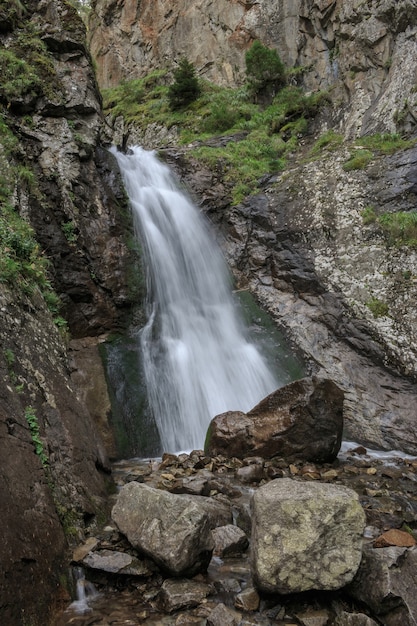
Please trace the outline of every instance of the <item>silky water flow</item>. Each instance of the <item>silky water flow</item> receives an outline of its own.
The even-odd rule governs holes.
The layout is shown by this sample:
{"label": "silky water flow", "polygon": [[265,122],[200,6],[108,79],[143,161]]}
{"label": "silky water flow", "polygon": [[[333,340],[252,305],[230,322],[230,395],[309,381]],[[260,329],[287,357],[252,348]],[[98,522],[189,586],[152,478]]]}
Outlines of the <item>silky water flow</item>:
{"label": "silky water flow", "polygon": [[168,166],[158,160],[155,153],[134,146],[126,154],[111,148],[118,162],[133,212],[136,234],[142,246],[147,277],[147,323],[140,333],[148,398],[164,451],[175,452],[202,448],[209,421],[216,415],[229,410],[249,411],[264,397],[280,386],[261,353],[247,335],[231,291],[229,275],[221,253],[205,219],[190,199],[180,188]]}

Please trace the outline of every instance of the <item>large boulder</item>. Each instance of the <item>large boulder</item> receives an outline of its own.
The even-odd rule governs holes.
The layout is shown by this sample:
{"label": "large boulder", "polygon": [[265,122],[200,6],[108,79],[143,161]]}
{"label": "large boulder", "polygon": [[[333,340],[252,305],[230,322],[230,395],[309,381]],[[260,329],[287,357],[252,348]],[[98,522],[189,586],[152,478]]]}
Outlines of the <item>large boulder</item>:
{"label": "large boulder", "polygon": [[211,558],[214,545],[211,535],[210,517],[205,508],[193,499],[156,489],[140,483],[132,482],[122,487],[112,511],[112,519],[131,544],[152,559],[163,569],[173,576],[191,576],[206,569]]}
{"label": "large boulder", "polygon": [[207,434],[205,448],[206,453],[210,455],[222,454],[242,458],[250,456],[260,456],[264,458],[279,456],[291,460],[299,459],[315,462],[330,462],[336,458],[341,444],[343,425],[343,409],[344,393],[333,381],[313,376],[296,381],[279,389],[262,400],[257,406],[247,413],[231,411],[216,416],[210,423]]}
{"label": "large boulder", "polygon": [[255,492],[252,503],[253,512],[252,523],[252,552],[251,556],[254,579],[257,587],[263,592],[286,594],[315,590],[336,590],[351,582],[359,567],[362,554],[362,536],[365,525],[365,515],[355,492],[346,487],[320,483],[299,482],[287,478],[275,480],[261,487]]}

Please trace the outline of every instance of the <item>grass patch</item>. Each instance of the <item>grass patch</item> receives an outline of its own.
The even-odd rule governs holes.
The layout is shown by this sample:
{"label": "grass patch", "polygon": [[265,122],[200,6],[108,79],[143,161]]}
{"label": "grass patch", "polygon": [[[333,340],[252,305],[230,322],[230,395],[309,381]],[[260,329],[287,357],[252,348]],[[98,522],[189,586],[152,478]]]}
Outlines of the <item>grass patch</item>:
{"label": "grass patch", "polygon": [[365,304],[370,310],[374,317],[374,318],[378,318],[388,316],[389,310],[388,304],[377,298],[373,297]]}
{"label": "grass patch", "polygon": [[378,217],[378,222],[382,229],[389,244],[397,246],[406,246],[414,248],[417,248],[417,211],[411,211],[409,212],[385,213]]}
{"label": "grass patch", "polygon": [[389,246],[405,246],[413,248],[417,248],[417,210],[407,212],[401,211],[394,213],[383,213],[380,215],[377,214],[373,206],[367,206],[361,214],[364,225],[375,224],[380,227]]}
{"label": "grass patch", "polygon": [[191,156],[199,159],[208,166],[222,170],[226,181],[231,182],[233,204],[239,203],[246,195],[258,192],[259,181],[263,176],[285,169],[286,157],[298,148],[300,138],[307,132],[309,121],[329,97],[324,93],[317,93],[307,96],[299,88],[292,86],[281,89],[269,106],[264,107],[252,102],[249,90],[245,87],[234,89],[220,87],[206,81],[200,81],[201,91],[199,97],[186,108],[172,111],[169,105],[168,90],[169,77],[166,71],[157,71],[144,78],[126,82],[114,88],[103,91],[104,110],[115,117],[123,116],[126,123],[144,129],[151,124],[158,124],[169,129],[175,126],[178,132],[180,145],[201,144],[214,137],[242,133],[244,138],[239,141],[222,142],[221,146],[196,145],[190,152]]}
{"label": "grass patch", "polygon": [[375,134],[362,137],[356,141],[356,148],[351,154],[349,159],[343,164],[343,169],[347,171],[358,169],[364,169],[376,156],[392,154],[398,151],[413,147],[416,143],[415,139],[409,140],[405,140],[396,134]]}
{"label": "grass patch", "polygon": [[314,157],[319,155],[325,150],[331,151],[337,149],[343,142],[343,135],[336,133],[332,130],[327,131],[317,139],[310,150],[310,156]]}

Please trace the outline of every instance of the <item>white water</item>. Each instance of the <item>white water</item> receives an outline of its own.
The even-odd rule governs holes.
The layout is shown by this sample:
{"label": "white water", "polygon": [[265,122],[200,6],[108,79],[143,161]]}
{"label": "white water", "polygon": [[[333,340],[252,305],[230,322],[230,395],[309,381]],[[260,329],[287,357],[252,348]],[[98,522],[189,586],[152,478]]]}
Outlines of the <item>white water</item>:
{"label": "white water", "polygon": [[142,245],[146,264],[148,288],[148,321],[141,334],[147,390],[151,408],[160,434],[163,451],[202,449],[208,424],[215,415],[228,410],[248,411],[279,386],[256,347],[246,338],[232,298],[227,272],[223,259],[203,217],[189,199],[179,188],[168,167],[160,162],[153,152],[135,147],[126,155],[111,149],[118,161],[134,215],[137,235]]}

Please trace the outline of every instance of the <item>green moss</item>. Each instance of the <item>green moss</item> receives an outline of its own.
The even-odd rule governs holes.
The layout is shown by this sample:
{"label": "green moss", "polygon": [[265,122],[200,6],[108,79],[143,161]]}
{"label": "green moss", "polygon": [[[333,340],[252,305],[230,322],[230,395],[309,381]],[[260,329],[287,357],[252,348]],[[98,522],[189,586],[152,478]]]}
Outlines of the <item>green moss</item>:
{"label": "green moss", "polygon": [[361,213],[363,224],[366,225],[377,222],[377,216],[375,210],[373,206],[366,206]]}
{"label": "green moss", "polygon": [[378,217],[378,222],[382,229],[389,244],[399,246],[417,247],[417,211],[403,212],[402,211],[395,213],[384,213]]}
{"label": "green moss", "polygon": [[408,149],[416,144],[416,140],[405,140],[396,134],[375,134],[362,137],[356,141],[356,149],[351,153],[350,157],[343,167],[346,171],[357,169],[363,169],[378,155],[382,155],[392,154],[400,150]]}

